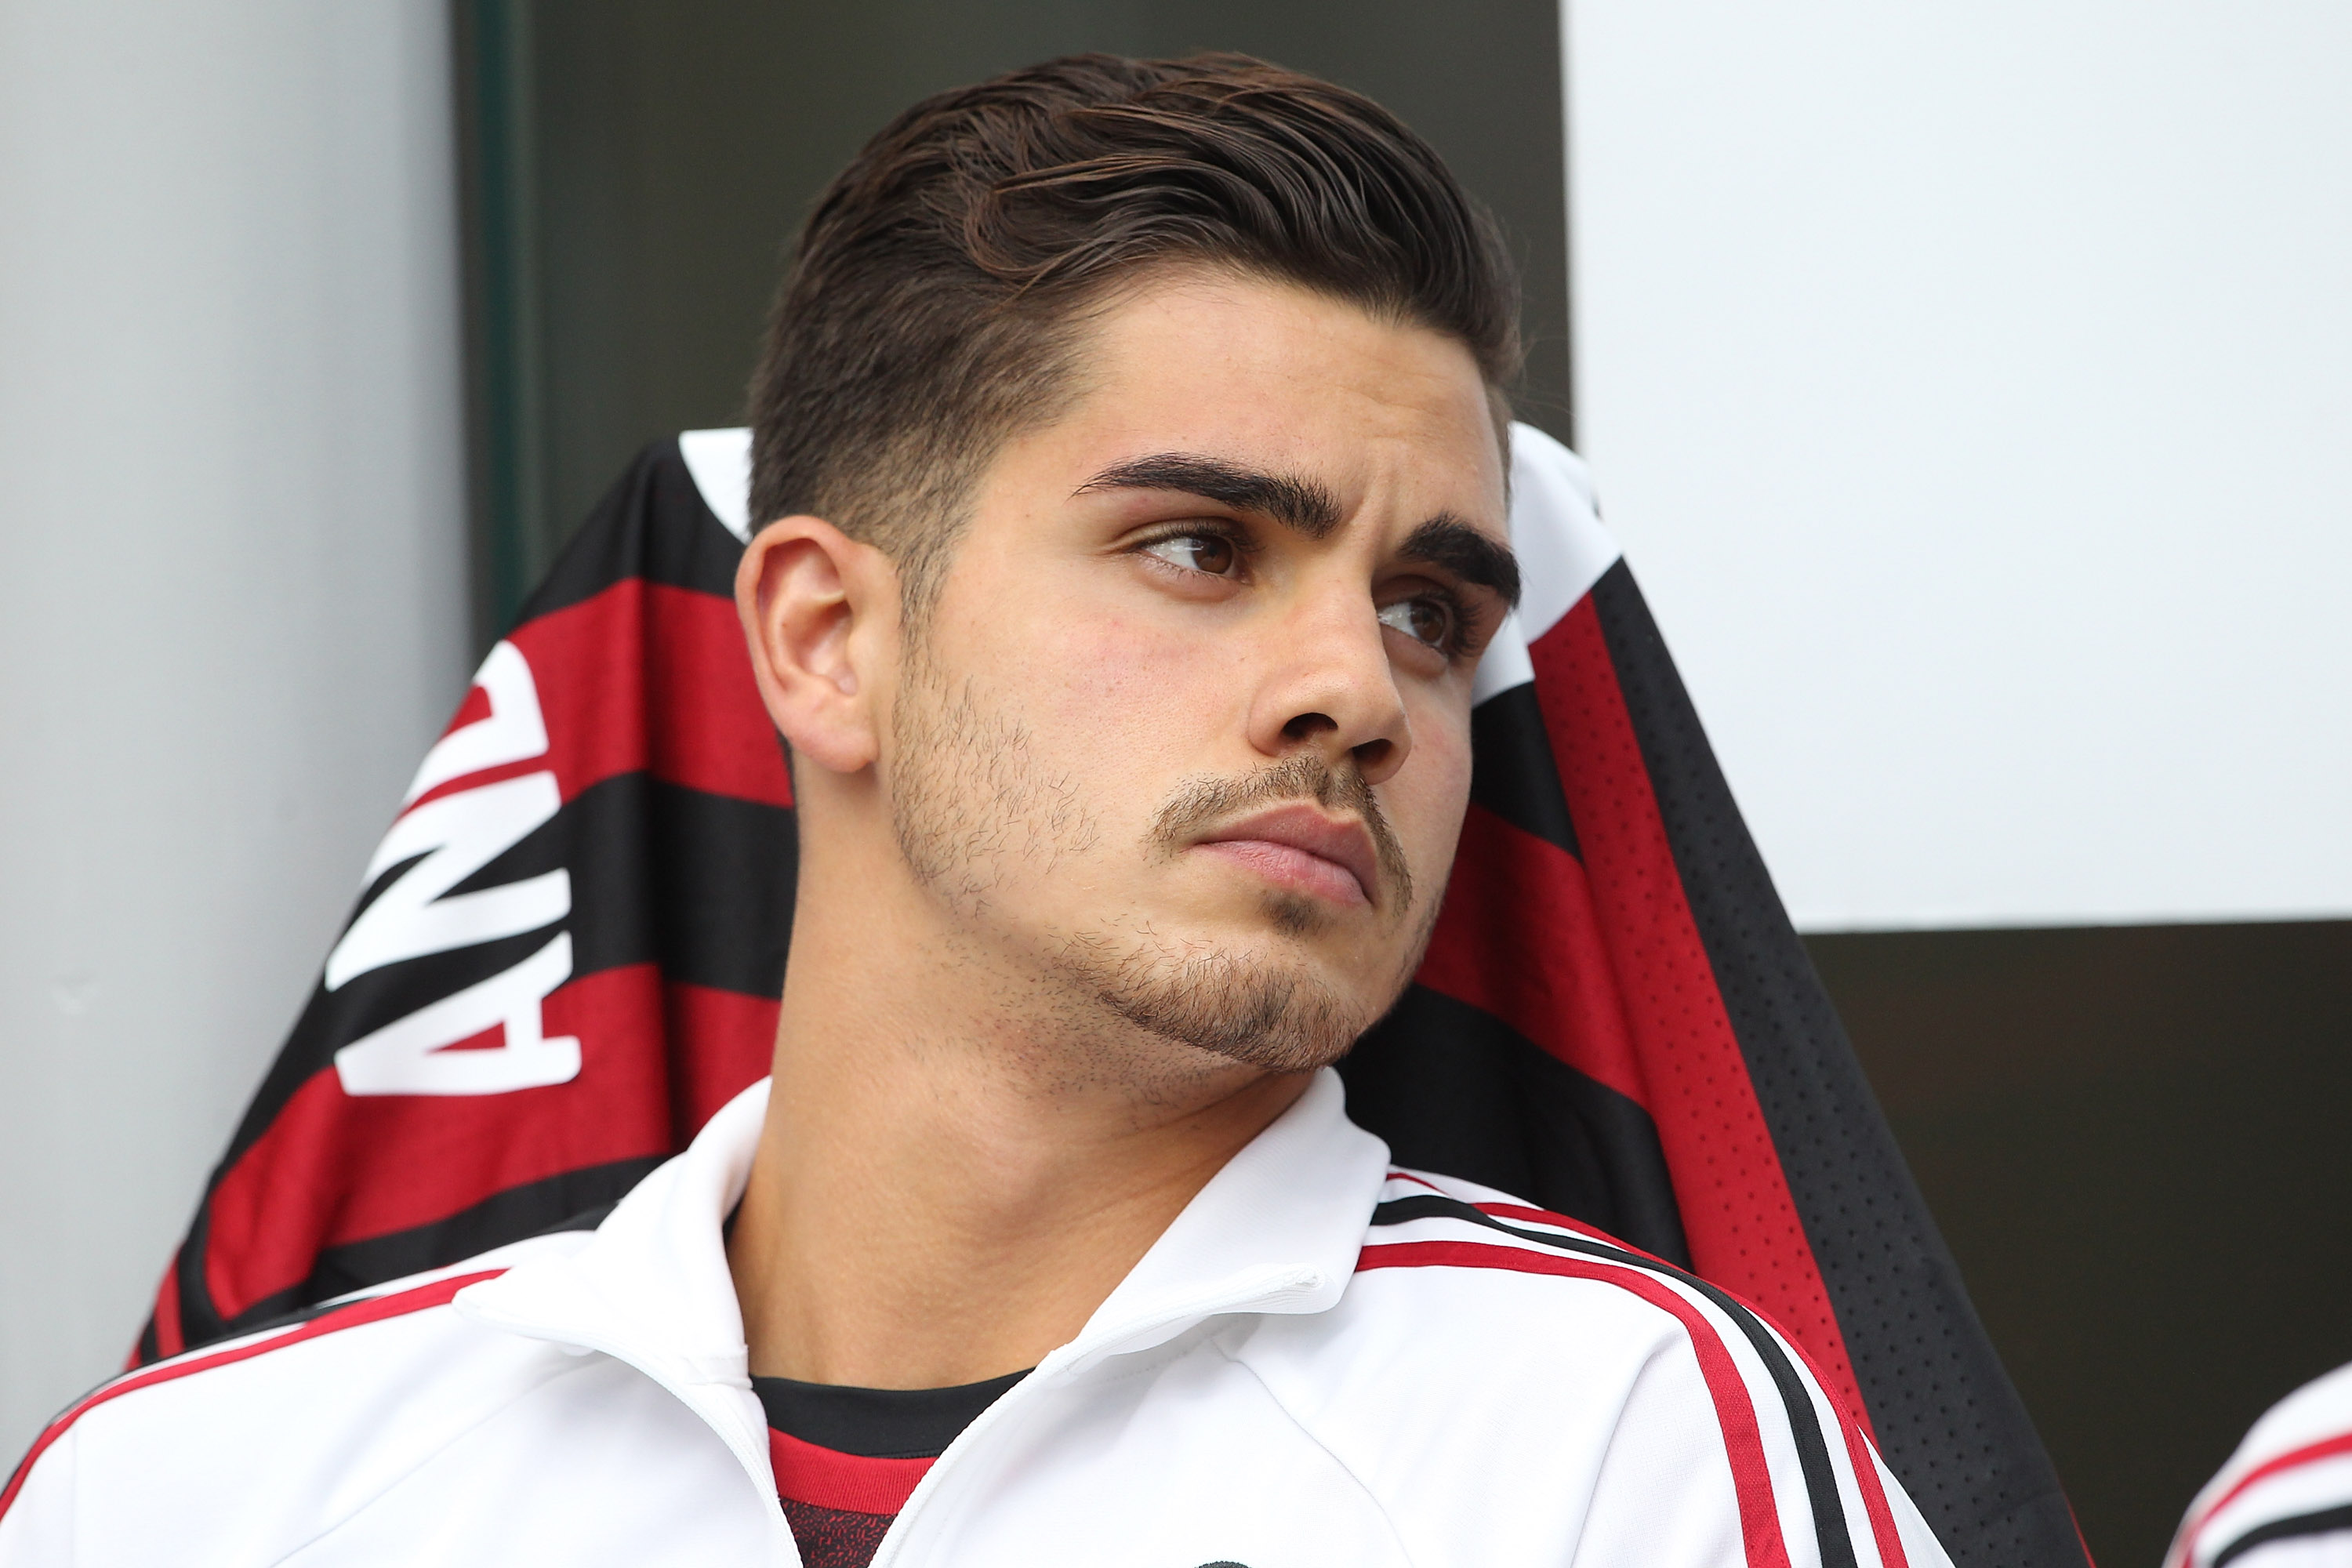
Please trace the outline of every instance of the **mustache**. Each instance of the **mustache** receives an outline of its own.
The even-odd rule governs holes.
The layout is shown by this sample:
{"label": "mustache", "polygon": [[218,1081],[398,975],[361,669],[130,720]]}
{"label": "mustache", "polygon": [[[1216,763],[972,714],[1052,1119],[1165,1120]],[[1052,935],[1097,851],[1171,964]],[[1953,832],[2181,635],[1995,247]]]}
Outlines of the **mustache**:
{"label": "mustache", "polygon": [[1413,883],[1402,846],[1388,822],[1370,784],[1356,767],[1336,768],[1318,753],[1304,752],[1239,777],[1201,777],[1186,781],[1156,812],[1148,837],[1164,854],[1179,853],[1203,829],[1261,806],[1296,799],[1309,799],[1330,813],[1354,815],[1363,821],[1372,842],[1381,876],[1400,913],[1412,905]]}

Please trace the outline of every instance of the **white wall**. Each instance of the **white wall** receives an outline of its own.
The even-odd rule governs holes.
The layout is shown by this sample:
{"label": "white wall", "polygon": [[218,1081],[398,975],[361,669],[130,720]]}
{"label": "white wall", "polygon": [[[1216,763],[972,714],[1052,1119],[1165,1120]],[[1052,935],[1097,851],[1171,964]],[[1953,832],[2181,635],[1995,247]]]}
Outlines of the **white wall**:
{"label": "white wall", "polygon": [[1980,0],[1969,5],[1576,0],[1567,15],[1580,443],[1780,884],[1809,929],[2352,914],[2352,8],[2334,0],[2232,6],[2144,0]]}
{"label": "white wall", "polygon": [[12,0],[0,6],[0,1446],[12,1460],[50,1411],[121,1362],[207,1171],[299,1005],[406,776],[462,688],[466,645],[456,243],[444,6],[436,0],[218,0],[194,6],[102,0]]}

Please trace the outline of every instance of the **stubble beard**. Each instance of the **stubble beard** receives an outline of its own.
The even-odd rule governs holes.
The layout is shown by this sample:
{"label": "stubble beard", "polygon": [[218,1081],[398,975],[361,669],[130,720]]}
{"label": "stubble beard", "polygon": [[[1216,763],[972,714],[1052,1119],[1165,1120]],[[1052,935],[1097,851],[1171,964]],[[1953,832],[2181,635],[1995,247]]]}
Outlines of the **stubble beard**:
{"label": "stubble beard", "polygon": [[[1402,852],[1362,780],[1337,773],[1318,758],[1295,757],[1249,776],[1190,780],[1158,812],[1143,853],[1164,861],[1181,852],[1186,830],[1261,801],[1304,797],[1352,805],[1367,817],[1382,868],[1382,913],[1414,927],[1397,972],[1377,995],[1349,996],[1327,984],[1302,956],[1258,949],[1242,953],[1198,942],[1172,942],[1141,921],[1109,929],[1041,933],[1035,954],[1046,988],[1009,985],[1034,1028],[1106,1059],[1118,1054],[1108,1035],[1139,1035],[1270,1072],[1302,1073],[1336,1062],[1401,994],[1430,937],[1438,900],[1415,898]],[[887,780],[896,840],[915,879],[944,901],[956,921],[981,931],[998,917],[993,894],[1012,875],[1052,874],[1103,849],[1099,822],[1071,780],[1042,768],[1019,716],[987,699],[972,678],[957,681],[916,650],[893,712],[893,765]],[[1332,917],[1316,900],[1270,892],[1264,907],[1272,931],[1285,942],[1318,930]]]}

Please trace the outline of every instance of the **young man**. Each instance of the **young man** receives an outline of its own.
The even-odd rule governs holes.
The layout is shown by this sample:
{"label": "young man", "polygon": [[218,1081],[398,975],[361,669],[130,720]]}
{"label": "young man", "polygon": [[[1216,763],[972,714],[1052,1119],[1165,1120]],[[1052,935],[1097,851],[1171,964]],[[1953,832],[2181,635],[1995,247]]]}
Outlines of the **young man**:
{"label": "young man", "polygon": [[1471,684],[1481,647],[1513,602],[1502,394],[1517,354],[1508,274],[1492,236],[1425,144],[1360,97],[1255,61],[1063,60],[921,104],[876,138],[819,204],[785,284],[755,393],[754,519],[737,594],[758,689],[792,750],[803,850],[773,1070],[591,1231],[549,1236],[110,1385],[47,1435],[0,1526],[0,1562],[775,1563],[939,1564],[1938,1564],[1945,1560],[1909,1501],[1780,1334],[1718,1292],[1496,1192],[1391,1167],[1381,1142],[1349,1123],[1330,1065],[1399,995],[1426,943],[1468,797]]}

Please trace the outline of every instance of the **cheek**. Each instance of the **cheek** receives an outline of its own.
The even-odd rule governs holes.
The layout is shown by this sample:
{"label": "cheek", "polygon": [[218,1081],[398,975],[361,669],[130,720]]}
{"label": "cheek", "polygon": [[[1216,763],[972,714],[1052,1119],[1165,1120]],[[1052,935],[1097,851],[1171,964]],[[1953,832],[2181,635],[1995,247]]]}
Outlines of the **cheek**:
{"label": "cheek", "polygon": [[1237,731],[1246,711],[1233,675],[1233,652],[1215,638],[1152,624],[1150,617],[1097,613],[1070,617],[1028,648],[1018,672],[1028,706],[1045,725],[1076,746],[1098,752],[1102,763],[1122,773],[1171,765],[1183,773],[1215,765],[1222,752],[1212,744],[1213,734]]}
{"label": "cheek", "polygon": [[1454,858],[1468,800],[1472,760],[1466,724],[1449,716],[1422,715],[1414,726],[1415,744],[1408,760],[1382,791],[1384,807],[1403,847],[1417,879],[1434,889],[1442,886]]}

